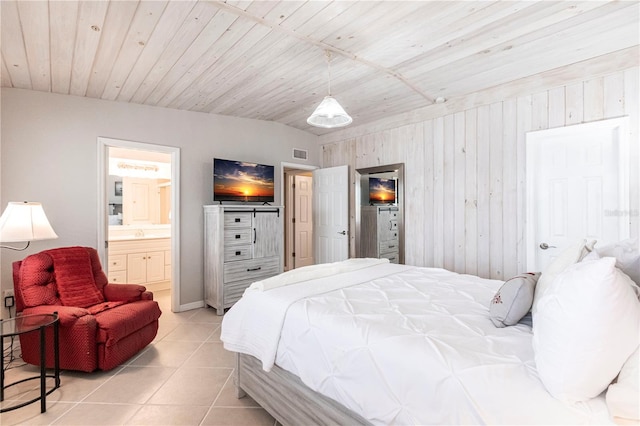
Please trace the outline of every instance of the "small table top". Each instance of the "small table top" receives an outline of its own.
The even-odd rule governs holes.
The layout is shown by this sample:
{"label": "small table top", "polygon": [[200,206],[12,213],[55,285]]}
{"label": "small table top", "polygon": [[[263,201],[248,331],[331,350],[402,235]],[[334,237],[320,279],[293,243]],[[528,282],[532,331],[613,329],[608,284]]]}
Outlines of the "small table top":
{"label": "small table top", "polygon": [[48,326],[53,324],[58,320],[58,316],[55,312],[54,314],[43,314],[25,315],[3,320],[0,320],[0,337],[9,337],[25,333],[36,330],[43,326]]}

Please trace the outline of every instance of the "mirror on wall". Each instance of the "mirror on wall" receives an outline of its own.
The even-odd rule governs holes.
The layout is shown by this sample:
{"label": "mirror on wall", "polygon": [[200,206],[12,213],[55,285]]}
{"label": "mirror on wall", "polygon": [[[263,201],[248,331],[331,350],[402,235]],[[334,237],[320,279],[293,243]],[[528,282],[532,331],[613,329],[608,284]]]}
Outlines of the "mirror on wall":
{"label": "mirror on wall", "polygon": [[404,263],[404,163],[399,163],[374,167],[357,169],[355,185],[356,257],[388,258],[392,263]]}

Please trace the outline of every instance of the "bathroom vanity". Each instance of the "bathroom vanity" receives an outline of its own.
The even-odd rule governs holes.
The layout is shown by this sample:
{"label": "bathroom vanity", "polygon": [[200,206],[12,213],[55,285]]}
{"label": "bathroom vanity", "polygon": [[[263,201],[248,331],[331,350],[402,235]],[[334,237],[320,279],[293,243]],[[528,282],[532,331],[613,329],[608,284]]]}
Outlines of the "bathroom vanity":
{"label": "bathroom vanity", "polygon": [[152,225],[128,226],[109,226],[109,241],[107,267],[108,282],[138,284],[146,286],[148,290],[153,291],[161,290],[170,288],[171,272],[171,230],[170,225]]}

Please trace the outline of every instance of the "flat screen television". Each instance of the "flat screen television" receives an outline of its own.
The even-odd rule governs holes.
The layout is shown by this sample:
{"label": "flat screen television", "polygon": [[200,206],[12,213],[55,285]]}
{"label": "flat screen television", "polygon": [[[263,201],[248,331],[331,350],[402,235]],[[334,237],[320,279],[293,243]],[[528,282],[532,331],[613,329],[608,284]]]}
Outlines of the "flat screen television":
{"label": "flat screen television", "polygon": [[274,166],[266,165],[255,163],[227,160],[214,158],[213,163],[213,183],[214,201],[256,202],[267,203],[274,201]]}
{"label": "flat screen television", "polygon": [[391,179],[375,178],[369,177],[369,200],[370,204],[396,204],[396,179]]}

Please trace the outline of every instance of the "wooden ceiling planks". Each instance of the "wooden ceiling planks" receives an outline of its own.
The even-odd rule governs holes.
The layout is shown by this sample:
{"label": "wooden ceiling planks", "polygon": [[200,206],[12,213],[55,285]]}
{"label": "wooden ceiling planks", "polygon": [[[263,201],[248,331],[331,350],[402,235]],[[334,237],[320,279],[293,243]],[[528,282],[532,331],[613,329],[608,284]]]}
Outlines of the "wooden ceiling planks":
{"label": "wooden ceiling planks", "polygon": [[131,70],[123,86],[119,89],[114,86],[108,86],[102,96],[103,99],[115,100],[129,102],[132,98],[136,91],[151,72],[160,68],[157,63],[171,42],[174,36],[185,23],[185,21],[194,8],[195,3],[186,1],[179,2],[171,1],[167,6],[136,62],[131,68]]}
{"label": "wooden ceiling planks", "polygon": [[62,94],[69,94],[75,42],[76,38],[78,13],[79,5],[75,2],[58,1],[49,3],[49,23],[48,27],[50,35],[50,42],[51,88],[52,92]]}
{"label": "wooden ceiling planks", "polygon": [[210,51],[222,36],[229,28],[233,22],[237,20],[237,16],[223,11],[218,11],[193,41],[156,87],[153,92],[144,102],[153,105],[164,106],[163,101],[166,97],[171,96],[171,90],[182,78],[191,81],[199,75],[198,70],[198,64],[202,64],[210,55]]}
{"label": "wooden ceiling planks", "polygon": [[4,60],[6,61],[6,67],[9,73],[12,87],[23,89],[32,89],[32,84],[24,41],[18,9],[16,1],[7,1],[0,3],[2,7],[0,32],[1,48]]}
{"label": "wooden ceiling planks", "polygon": [[[551,62],[556,68],[588,59],[595,51],[597,56],[628,47],[636,43],[633,39],[634,26],[638,19],[637,8],[623,8],[602,16],[595,10],[575,17],[571,26],[555,24],[493,46],[492,48],[468,55],[457,61],[451,62],[438,69],[415,75],[408,71],[408,75],[419,80],[430,76],[431,89],[444,87],[454,95],[465,93],[472,86],[486,88],[548,70]],[[549,47],[560,44],[565,46],[560,52]],[[547,61],[539,61],[544,57]],[[602,38],[601,34],[608,34]],[[455,82],[455,86],[449,83]]]}
{"label": "wooden ceiling planks", "polygon": [[140,3],[135,1],[109,3],[104,24],[101,31],[100,43],[95,56],[91,74],[86,92],[86,96],[94,98],[98,98],[102,96],[114,68],[114,63],[118,63],[113,59],[118,57],[123,47],[124,41],[137,9]]}
{"label": "wooden ceiling planks", "polygon": [[327,93],[327,68],[323,49],[334,50],[331,71],[332,92],[359,124],[429,106],[437,95],[449,98],[484,92],[498,84],[532,80],[536,74],[552,76],[555,70],[574,63],[589,61],[638,45],[638,1],[231,1],[28,1],[5,0],[1,2],[2,86],[53,92],[173,108],[276,121],[321,135],[328,131],[308,127],[305,119]]}
{"label": "wooden ceiling planks", "polygon": [[49,21],[48,4],[45,2],[28,2],[20,1],[17,4],[24,36],[25,48],[31,79],[32,89],[40,91],[50,91],[51,85],[50,65],[49,30]]}
{"label": "wooden ceiling planks", "polygon": [[[143,1],[138,4],[137,9],[124,38],[120,50],[117,55],[109,76],[107,84],[102,94],[102,98],[106,98],[105,93],[111,97],[123,87],[131,72],[133,65],[137,62],[163,14],[167,5],[167,1]],[[123,15],[122,19],[127,19]]]}
{"label": "wooden ceiling planks", "polygon": [[158,34],[159,37],[170,38],[170,42],[157,60],[152,68],[145,77],[142,83],[135,92],[130,102],[139,103],[145,103],[146,99],[151,96],[155,89],[162,81],[201,32],[216,14],[217,10],[210,8],[206,3],[197,3],[183,23],[175,34]]}
{"label": "wooden ceiling planks", "polygon": [[93,64],[100,40],[109,4],[108,2],[80,2],[79,7],[77,21],[76,42],[75,42],[70,84],[70,94],[78,96],[85,96],[91,74]]}

